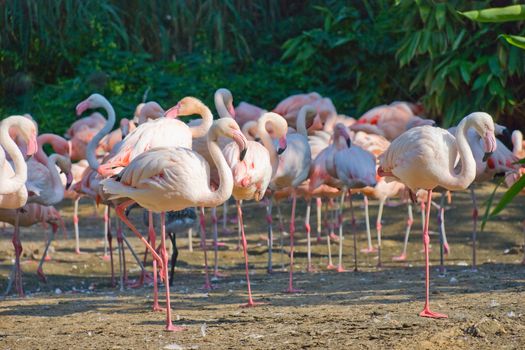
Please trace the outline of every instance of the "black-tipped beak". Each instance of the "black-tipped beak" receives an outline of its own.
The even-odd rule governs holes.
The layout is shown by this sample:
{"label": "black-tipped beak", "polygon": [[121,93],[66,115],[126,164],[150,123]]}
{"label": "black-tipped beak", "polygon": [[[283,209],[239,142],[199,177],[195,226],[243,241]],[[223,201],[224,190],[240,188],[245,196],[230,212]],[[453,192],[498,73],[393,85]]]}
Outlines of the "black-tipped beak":
{"label": "black-tipped beak", "polygon": [[246,147],[245,149],[241,150],[240,155],[240,161],[243,161],[246,155],[247,149]]}
{"label": "black-tipped beak", "polygon": [[351,146],[351,141],[352,140],[348,139],[346,141],[348,148],[352,147]]}
{"label": "black-tipped beak", "polygon": [[486,162],[488,159],[492,154],[492,152],[486,152],[488,153],[484,153],[483,160],[482,158],[483,162]]}
{"label": "black-tipped beak", "polygon": [[278,148],[277,153],[279,155],[280,155],[287,149],[285,148]]}
{"label": "black-tipped beak", "polygon": [[66,174],[66,184],[65,189],[68,190],[70,189],[68,188],[70,188],[73,181],[73,177],[71,173],[69,172],[67,173]]}
{"label": "black-tipped beak", "polygon": [[260,142],[262,140],[258,137],[257,137],[253,140],[256,142]]}

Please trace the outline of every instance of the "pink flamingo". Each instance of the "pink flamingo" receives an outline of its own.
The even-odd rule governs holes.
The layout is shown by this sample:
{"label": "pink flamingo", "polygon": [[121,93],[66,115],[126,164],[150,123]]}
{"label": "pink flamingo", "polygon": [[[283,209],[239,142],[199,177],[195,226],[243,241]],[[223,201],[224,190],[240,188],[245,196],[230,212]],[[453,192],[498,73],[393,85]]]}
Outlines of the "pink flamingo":
{"label": "pink flamingo", "polygon": [[[232,170],[234,181],[232,194],[236,201],[239,224],[242,236],[242,240],[248,290],[248,302],[245,306],[251,307],[256,305],[252,299],[249,275],[247,244],[244,228],[242,209],[240,204],[242,200],[253,200],[260,201],[264,195],[271,179],[273,170],[271,165],[269,152],[264,146],[257,142],[253,141],[248,141],[242,148],[237,142],[231,142],[224,147],[223,153],[228,164]],[[245,154],[241,154],[244,150]]]}
{"label": "pink flamingo", "polygon": [[[113,199],[124,198],[131,199],[119,205],[116,210],[119,216],[128,226],[146,245],[160,265],[165,281],[168,281],[167,270],[167,255],[165,246],[164,215],[165,211],[175,211],[195,206],[208,207],[218,206],[231,196],[233,187],[233,176],[217,142],[219,135],[231,138],[238,143],[240,150],[240,160],[242,161],[245,154],[247,141],[234,120],[227,118],[218,120],[212,126],[208,134],[208,147],[219,173],[220,183],[216,191],[211,190],[209,180],[209,166],[202,156],[188,148],[182,147],[161,147],[152,149],[140,155],[131,162],[120,175],[118,179],[108,178],[102,181],[103,190]],[[161,234],[161,258],[157,254],[154,248],[149,245],[135,228],[127,219],[124,212],[125,208],[135,202],[150,211],[161,212],[161,224],[163,228]],[[166,283],[167,330],[173,331],[183,329],[172,325],[171,312],[169,294],[169,284]]]}
{"label": "pink flamingo", "polygon": [[[431,196],[433,188],[440,186],[450,190],[466,189],[474,180],[476,175],[476,164],[467,140],[467,130],[472,127],[482,138],[485,153],[492,153],[496,147],[496,139],[494,135],[495,127],[491,116],[482,112],[475,112],[465,117],[459,124],[455,137],[447,131],[438,127],[423,126],[410,129],[394,140],[388,149],[380,158],[379,176],[388,176],[404,183],[413,191],[424,188],[428,193],[423,239],[425,251],[426,273],[426,299],[424,308],[419,316],[435,318],[446,318],[446,315],[430,311],[429,302],[429,256],[428,252],[429,238],[428,232]],[[454,168],[459,153],[461,163],[461,171],[458,175]]]}
{"label": "pink flamingo", "polygon": [[138,105],[135,111],[135,117],[136,115],[138,126],[146,122],[158,119],[164,116],[165,111],[156,101],[151,101],[146,103],[142,103]]}
{"label": "pink flamingo", "polygon": [[[51,241],[51,237],[55,234],[58,228],[58,224],[61,220],[60,214],[53,206],[45,206],[35,203],[27,203],[21,210],[17,209],[0,209],[0,222],[6,222],[15,226],[15,230],[18,231],[20,226],[24,227],[28,227],[38,223],[44,222],[51,225],[53,231],[47,240],[45,248],[37,269],[37,276],[44,282],[46,282],[46,277],[43,272],[42,268]],[[12,286],[13,280],[18,289],[21,285],[21,271],[16,271],[16,264],[10,276],[8,286],[5,293],[7,296]],[[23,289],[21,295],[23,297]],[[20,296],[20,290],[18,290],[19,294]]]}
{"label": "pink flamingo", "polygon": [[[37,131],[36,124],[31,120],[22,116],[10,116],[0,122],[0,208],[5,209],[18,209],[26,204],[28,196],[28,192],[25,184],[27,180],[27,165],[21,152],[18,147],[8,133],[11,128],[16,129],[18,134],[27,144],[27,154],[31,155],[37,152],[37,144],[36,137]],[[12,240],[15,251],[15,283],[19,297],[24,295],[22,285],[20,263],[20,256],[22,252],[22,247],[19,235],[18,224],[20,211],[16,210],[13,238]],[[14,164],[14,170],[6,159],[6,155],[4,149],[8,153]]]}
{"label": "pink flamingo", "polygon": [[92,129],[96,131],[100,130],[104,125],[106,121],[104,117],[98,112],[95,112],[90,115],[86,117],[80,119],[74,122],[66,132],[65,135],[66,137],[71,139],[75,137],[78,132],[88,129]]}
{"label": "pink flamingo", "polygon": [[317,115],[313,122],[317,122],[318,128],[322,128],[322,124],[331,116],[337,114],[335,107],[330,98],[324,98],[316,92],[305,94],[300,94],[289,96],[278,104],[272,111],[284,117],[290,126],[295,127],[296,122],[298,119],[299,112],[302,107],[306,105],[310,105],[315,110]]}
{"label": "pink flamingo", "polygon": [[235,109],[235,118],[241,128],[243,128],[246,123],[251,122],[256,122],[263,114],[267,112],[267,111],[259,107],[249,103],[242,101]]}
{"label": "pink flamingo", "polygon": [[[293,265],[295,218],[296,196],[295,189],[308,178],[311,162],[311,152],[307,137],[306,122],[307,114],[311,115],[317,111],[307,105],[301,108],[297,117],[297,133],[290,134],[279,138],[279,148],[277,152],[265,127],[266,122],[263,118],[269,114],[265,114],[260,118],[264,121],[259,124],[259,135],[265,147],[269,150],[273,173],[272,179],[269,186],[272,191],[280,190],[289,187],[293,187],[292,196],[292,204],[290,228],[290,266],[289,285],[286,292],[291,293],[300,292],[300,290],[293,288]],[[272,119],[278,119],[274,114]],[[271,217],[271,212],[268,212],[268,216]],[[268,241],[271,242],[270,236]],[[280,128],[276,130],[284,130]]]}
{"label": "pink flamingo", "polygon": [[351,126],[351,130],[356,131],[365,131],[369,133],[377,134],[385,137],[390,141],[394,140],[406,130],[416,126],[429,125],[433,125],[434,121],[421,118],[415,114],[423,111],[420,105],[403,102],[394,102],[389,105],[383,105],[373,108],[361,116],[357,122]]}

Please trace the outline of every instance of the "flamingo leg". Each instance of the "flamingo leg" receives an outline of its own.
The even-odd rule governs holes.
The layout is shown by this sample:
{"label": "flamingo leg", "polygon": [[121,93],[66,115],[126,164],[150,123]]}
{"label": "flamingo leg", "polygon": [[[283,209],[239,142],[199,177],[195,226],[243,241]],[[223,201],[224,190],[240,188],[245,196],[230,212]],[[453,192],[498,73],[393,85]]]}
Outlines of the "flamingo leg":
{"label": "flamingo leg", "polygon": [[202,235],[201,240],[203,248],[205,267],[205,283],[203,287],[204,290],[209,290],[213,289],[213,287],[210,282],[208,270],[207,246],[206,241],[206,233],[205,224],[204,211],[204,207],[201,207],[200,214],[200,219],[201,233]]}
{"label": "flamingo leg", "polygon": [[281,269],[284,270],[284,268],[285,270],[283,256],[284,258],[284,226],[282,218],[281,209],[280,205],[277,201],[277,209],[278,219],[280,231],[280,250],[281,254],[280,257]]}
{"label": "flamingo leg", "polygon": [[79,237],[79,227],[78,208],[80,197],[77,197],[74,201],[74,211],[73,218],[75,237],[75,253],[77,254],[81,254],[80,250]]}
{"label": "flamingo leg", "polygon": [[522,223],[522,227],[524,238],[524,245],[523,243],[524,250],[523,248],[524,252],[523,258],[521,264],[524,265],[525,265],[525,219]]}
{"label": "flamingo leg", "polygon": [[223,214],[222,230],[224,235],[226,235],[230,234],[230,231],[227,226],[228,222],[228,201],[225,201],[223,204],[223,209],[222,216]]}
{"label": "flamingo leg", "polygon": [[178,256],[178,250],[176,240],[176,233],[174,232],[170,232],[169,235],[172,245],[172,252],[170,269],[169,282],[170,287],[173,286],[174,271],[176,264]]}
{"label": "flamingo leg", "polygon": [[213,278],[217,279],[221,275],[218,270],[218,248],[219,244],[218,239],[218,221],[216,213],[216,207],[213,207],[211,211],[211,215],[213,227],[213,235],[214,257],[214,269]]}
{"label": "flamingo leg", "polygon": [[266,201],[266,207],[267,213],[266,217],[268,226],[268,256],[267,273],[272,273],[273,271],[272,255],[273,253],[273,228],[272,211],[272,207],[273,203],[271,198],[267,198]]}
{"label": "flamingo leg", "polygon": [[165,283],[166,303],[166,331],[180,331],[185,330],[185,328],[176,326],[173,325],[171,316],[170,289],[170,285],[168,277],[168,254],[166,248],[166,241],[165,218],[165,212],[161,212],[160,216],[161,218],[161,254],[163,261],[163,267],[160,272],[163,273]]}
{"label": "flamingo leg", "polygon": [[103,259],[105,260],[109,260],[108,249],[108,236],[109,218],[108,214],[109,206],[106,205],[104,209],[104,215],[103,213],[104,223],[104,252]]}
{"label": "flamingo leg", "polygon": [[107,207],[108,208],[107,212],[108,216],[108,227],[107,236],[110,255],[111,275],[111,287],[115,287],[116,285],[115,280],[114,267],[113,252],[112,245],[112,241],[113,235],[112,237],[111,218],[111,213],[109,204]]}
{"label": "flamingo leg", "polygon": [[191,226],[188,230],[188,250],[189,252],[193,252],[193,246],[192,241],[193,229]]}
{"label": "flamingo leg", "polygon": [[14,279],[15,287],[19,296],[20,297],[24,297],[24,293],[22,285],[22,276],[20,264],[20,257],[23,250],[19,234],[19,219],[20,209],[17,209],[16,212],[15,224],[13,236],[12,241],[15,251],[15,275]]}
{"label": "flamingo leg", "polygon": [[322,228],[321,224],[322,220],[322,201],[321,197],[317,197],[316,200],[316,209],[317,229],[316,240],[317,238],[317,243],[320,243],[322,239],[321,236],[322,232]]}
{"label": "flamingo leg", "polygon": [[[333,264],[331,250],[331,242],[330,237],[331,225],[327,225],[326,222],[328,221],[327,216],[330,216],[330,212],[328,209],[328,204],[326,204],[325,213],[325,226],[327,229],[327,238],[328,258],[328,262],[327,269],[335,269],[335,267]],[[329,200],[332,201],[332,199]]]}
{"label": "flamingo leg", "polygon": [[473,209],[472,216],[473,222],[472,243],[472,271],[475,272],[477,271],[476,250],[477,238],[477,225],[478,211],[476,197],[474,188],[474,184],[472,184],[470,188],[471,195],[473,204]]}
{"label": "flamingo leg", "polygon": [[307,200],[306,198],[307,204],[305,218],[305,226],[307,238],[307,271],[309,272],[313,272],[314,270],[312,263],[311,256],[311,231],[310,220],[311,204],[311,200],[309,197]]}
{"label": "flamingo leg", "polygon": [[366,253],[367,254],[375,252],[377,250],[373,247],[372,243],[370,226],[369,213],[369,207],[368,198],[365,194],[364,198],[365,214],[365,222],[367,235],[367,239],[368,247],[360,250],[362,253]]}
{"label": "flamingo leg", "polygon": [[247,243],[244,228],[243,218],[241,206],[240,201],[236,201],[238,221],[238,223],[241,229],[243,252],[245,263],[246,278],[248,291],[248,303],[241,306],[245,307],[252,307],[257,305],[261,303],[255,303],[252,298],[251,288],[249,274],[249,265],[248,260]]}
{"label": "flamingo leg", "polygon": [[349,200],[351,215],[351,222],[353,234],[353,238],[354,248],[353,246],[354,254],[354,272],[358,272],[358,267],[357,246],[357,237],[356,220],[354,214],[353,204],[352,195],[352,191],[353,190],[349,189]]}
{"label": "flamingo leg", "polygon": [[124,291],[124,286],[127,279],[126,267],[125,258],[124,247],[122,235],[122,231],[121,222],[117,220],[117,242],[119,258],[119,263],[120,285],[120,291]]}
{"label": "flamingo leg", "polygon": [[343,207],[345,196],[345,191],[344,190],[341,196],[338,215],[338,219],[339,239],[339,251],[338,262],[337,271],[340,272],[345,272],[345,270],[342,263],[343,243]]}
{"label": "flamingo leg", "polygon": [[443,277],[445,273],[444,260],[444,255],[446,251],[445,246],[445,242],[446,242],[445,238],[444,217],[444,210],[446,195],[444,191],[441,196],[438,214],[438,222],[439,230],[440,236],[439,234],[440,244],[440,261],[439,274]]}
{"label": "flamingo leg", "polygon": [[394,257],[393,258],[394,261],[405,261],[406,259],[407,247],[410,233],[412,224],[413,224],[413,214],[412,205],[409,201],[407,205],[408,215],[407,224],[406,229],[403,248],[401,255]]}
{"label": "flamingo leg", "polygon": [[381,252],[382,241],[381,243],[382,235],[382,224],[381,222],[384,205],[386,198],[383,198],[380,200],[378,214],[376,224],[377,235],[378,245],[377,252],[378,250],[378,260],[377,267],[380,268],[382,267]]}
{"label": "flamingo leg", "polygon": [[295,224],[295,220],[296,198],[296,193],[297,192],[293,191],[292,198],[292,209],[291,213],[290,232],[290,265],[289,280],[289,284],[288,289],[284,292],[291,293],[295,293],[302,292],[302,290],[293,288],[293,283],[294,251],[294,242]]}
{"label": "flamingo leg", "polygon": [[[241,241],[242,239],[241,234],[242,236],[241,232],[241,229],[239,225],[238,227],[238,239],[237,250],[240,250],[241,246]],[[242,206],[242,202],[241,200],[241,204]],[[238,222],[240,221],[238,220],[237,220]]]}
{"label": "flamingo leg", "polygon": [[39,262],[39,264],[37,268],[37,275],[40,280],[44,283],[47,283],[47,279],[43,271],[43,265],[46,260],[47,253],[52,240],[57,231],[58,227],[54,226],[52,226],[53,232],[49,234],[43,254]]}
{"label": "flamingo leg", "polygon": [[424,225],[423,239],[425,255],[425,267],[426,271],[425,286],[425,294],[426,298],[425,305],[423,311],[419,314],[421,317],[438,318],[447,318],[448,316],[444,314],[437,313],[430,311],[429,300],[429,279],[430,275],[429,262],[429,244],[430,240],[429,233],[429,226],[430,212],[432,196],[432,190],[428,190],[428,196],[426,208],[425,222]]}
{"label": "flamingo leg", "polygon": [[[153,311],[163,311],[163,308],[160,307],[158,300],[158,271],[157,267],[158,261],[155,259],[153,259],[153,288],[154,294],[153,307]],[[148,231],[149,241],[153,249],[152,254],[154,251],[156,255],[156,234],[154,229],[153,218],[153,212],[148,210]],[[162,275],[163,265],[164,263],[161,259],[160,264],[161,275]]]}

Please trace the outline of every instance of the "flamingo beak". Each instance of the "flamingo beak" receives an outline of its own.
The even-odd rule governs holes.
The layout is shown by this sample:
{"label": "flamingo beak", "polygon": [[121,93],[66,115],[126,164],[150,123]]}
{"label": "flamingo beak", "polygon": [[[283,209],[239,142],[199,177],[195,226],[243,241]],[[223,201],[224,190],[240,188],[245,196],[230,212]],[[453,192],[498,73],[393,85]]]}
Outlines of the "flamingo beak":
{"label": "flamingo beak", "polygon": [[73,177],[71,173],[72,172],[67,172],[66,175],[66,184],[65,189],[68,190],[70,189],[68,188],[70,188],[73,181]]}
{"label": "flamingo beak", "polygon": [[178,103],[177,105],[171,108],[164,113],[164,117],[166,118],[175,119],[178,117],[179,109],[180,109],[180,105]]}
{"label": "flamingo beak", "polygon": [[239,156],[240,161],[243,161],[246,155],[248,142],[246,138],[243,133],[239,130],[234,130],[233,133],[232,137],[233,139],[237,144],[239,148],[240,152],[240,158]]}
{"label": "flamingo beak", "polygon": [[287,147],[287,143],[286,136],[284,136],[279,139],[279,147],[277,151],[277,154],[280,155],[285,151]]}
{"label": "flamingo beak", "polygon": [[34,154],[38,151],[38,145],[36,137],[36,133],[33,132],[30,137],[28,141],[27,150],[27,155],[30,156]]}
{"label": "flamingo beak", "polygon": [[82,113],[88,109],[89,109],[90,103],[86,100],[81,102],[76,106],[76,110],[77,116],[80,116]]}
{"label": "flamingo beak", "polygon": [[497,142],[495,137],[494,132],[487,131],[483,140],[484,146],[484,151],[485,153],[483,157],[483,161],[486,161],[491,154],[496,150],[497,146]]}

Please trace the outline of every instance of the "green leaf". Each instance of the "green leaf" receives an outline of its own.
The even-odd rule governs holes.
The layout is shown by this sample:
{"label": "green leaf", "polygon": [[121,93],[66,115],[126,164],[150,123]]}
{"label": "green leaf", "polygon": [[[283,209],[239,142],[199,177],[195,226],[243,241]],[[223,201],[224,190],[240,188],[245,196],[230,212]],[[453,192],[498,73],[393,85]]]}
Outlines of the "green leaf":
{"label": "green leaf", "polygon": [[490,73],[485,73],[481,75],[475,80],[475,81],[473,85],[472,90],[477,90],[481,88],[484,88],[490,80],[492,76]]}
{"label": "green leaf", "polygon": [[505,193],[490,215],[492,217],[496,215],[502,211],[512,200],[525,187],[525,176],[521,176],[518,181],[515,182]]}
{"label": "green leaf", "polygon": [[505,38],[506,41],[512,45],[513,45],[522,49],[525,49],[525,37],[521,36],[510,35],[504,34],[505,35],[501,35],[501,37]]}
{"label": "green leaf", "polygon": [[423,23],[426,23],[431,11],[431,7],[423,5],[420,5],[419,8],[420,16]]}
{"label": "green leaf", "polygon": [[466,62],[462,62],[459,67],[460,69],[460,73],[463,80],[466,84],[469,84],[471,79],[471,76],[470,63]]}
{"label": "green leaf", "polygon": [[487,23],[492,23],[525,20],[525,5],[514,5],[510,6],[497,8],[491,8],[480,10],[475,10],[464,12],[458,12],[462,15],[470,19],[478,22]]}
{"label": "green leaf", "polygon": [[445,3],[441,3],[436,5],[435,17],[438,28],[440,30],[442,29],[445,23],[446,18],[445,13],[446,15],[446,5]]}

